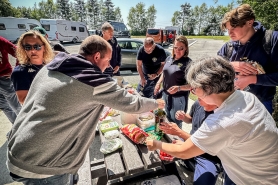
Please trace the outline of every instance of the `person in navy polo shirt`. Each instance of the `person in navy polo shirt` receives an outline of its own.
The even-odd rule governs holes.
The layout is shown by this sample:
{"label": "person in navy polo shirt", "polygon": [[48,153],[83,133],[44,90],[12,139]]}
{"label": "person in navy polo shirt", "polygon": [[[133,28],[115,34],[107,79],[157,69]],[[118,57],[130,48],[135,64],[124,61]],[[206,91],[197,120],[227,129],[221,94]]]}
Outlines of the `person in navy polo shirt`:
{"label": "person in navy polo shirt", "polygon": [[137,92],[142,96],[149,98],[153,98],[154,88],[159,78],[164,66],[166,57],[166,54],[164,50],[161,46],[155,44],[153,38],[149,37],[148,37],[144,40],[144,44],[139,50],[137,56],[137,61],[136,63],[138,72],[140,77],[140,81],[138,84],[137,88]]}
{"label": "person in navy polo shirt", "polygon": [[34,30],[32,30],[22,34],[18,42],[17,53],[17,57],[20,65],[16,66],[13,71],[11,77],[14,87],[17,96],[20,103],[23,104],[30,88],[32,82],[36,75],[42,67],[53,59],[54,55],[53,51],[50,44],[42,34]]}
{"label": "person in navy polo shirt", "polygon": [[165,65],[163,69],[163,73],[157,83],[154,90],[154,95],[158,94],[158,93],[161,88],[161,83],[163,83],[163,87],[162,94],[163,98],[165,101],[165,110],[167,115],[167,119],[171,122],[175,122],[182,129],[182,121],[175,118],[175,115],[178,110],[182,110],[186,112],[187,110],[188,99],[190,87],[187,83],[185,76],[185,71],[187,66],[192,60],[188,57],[189,51],[187,38],[183,36],[178,36],[175,41],[172,53],[173,57],[169,56],[166,60]]}

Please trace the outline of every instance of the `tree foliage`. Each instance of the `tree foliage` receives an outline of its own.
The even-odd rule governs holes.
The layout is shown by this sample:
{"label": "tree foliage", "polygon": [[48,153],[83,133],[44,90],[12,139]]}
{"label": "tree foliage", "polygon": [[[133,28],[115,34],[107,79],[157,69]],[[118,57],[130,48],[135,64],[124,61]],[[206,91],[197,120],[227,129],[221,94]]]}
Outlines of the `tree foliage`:
{"label": "tree foliage", "polygon": [[0,16],[6,17],[9,16],[13,16],[14,14],[14,9],[9,1],[10,0],[1,0],[0,3]]}
{"label": "tree foliage", "polygon": [[83,22],[86,18],[86,9],[84,0],[75,0],[74,7],[75,12],[77,15],[78,16],[77,21],[79,21]]}
{"label": "tree foliage", "polygon": [[259,21],[268,29],[278,30],[278,0],[266,0],[268,1],[260,0],[238,0],[238,3],[241,4],[249,4],[255,12],[256,18]]}
{"label": "tree foliage", "polygon": [[63,19],[70,20],[71,17],[70,12],[70,11],[72,8],[70,10],[70,7],[69,0],[57,0],[57,13],[58,17]]}
{"label": "tree foliage", "polygon": [[132,34],[145,34],[147,28],[154,27],[155,23],[156,13],[157,12],[154,6],[155,5],[150,6],[146,11],[145,4],[141,2],[134,7],[131,7],[127,18],[128,23],[127,24],[131,29]]}

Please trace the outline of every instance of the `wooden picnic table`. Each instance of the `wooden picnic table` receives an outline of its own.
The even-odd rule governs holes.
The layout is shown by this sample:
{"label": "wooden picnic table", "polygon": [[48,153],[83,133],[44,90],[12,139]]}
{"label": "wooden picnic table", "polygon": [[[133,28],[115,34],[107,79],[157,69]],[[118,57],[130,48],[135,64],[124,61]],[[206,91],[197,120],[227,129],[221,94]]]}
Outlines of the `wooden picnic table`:
{"label": "wooden picnic table", "polygon": [[[123,147],[112,153],[103,155],[103,159],[101,159],[94,161],[90,161],[89,151],[86,157],[85,161],[83,165],[79,171],[79,180],[78,185],[86,185],[91,183],[89,181],[95,178],[99,178],[97,184],[100,185],[109,183],[110,184],[122,182],[131,179],[135,177],[141,177],[147,174],[151,174],[152,173],[157,175],[157,173],[166,172],[165,167],[164,166],[172,162],[161,161],[161,160],[157,151],[149,151],[145,145],[133,143],[130,139],[123,134],[120,134],[120,138],[123,143]],[[173,137],[165,134],[162,140],[165,141],[171,142]],[[101,131],[95,133],[99,135],[101,141],[102,143],[105,139]],[[116,121],[121,125],[120,115],[112,119]],[[97,148],[94,149],[99,150],[99,143]]]}

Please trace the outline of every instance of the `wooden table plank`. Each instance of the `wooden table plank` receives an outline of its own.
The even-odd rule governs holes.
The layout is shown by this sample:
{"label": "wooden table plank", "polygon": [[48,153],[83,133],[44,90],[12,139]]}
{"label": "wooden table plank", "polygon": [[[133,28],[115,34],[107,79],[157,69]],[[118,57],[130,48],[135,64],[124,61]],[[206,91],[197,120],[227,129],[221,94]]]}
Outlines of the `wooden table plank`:
{"label": "wooden table plank", "polygon": [[141,171],[144,170],[144,165],[142,161],[138,152],[138,150],[132,141],[125,136],[121,134],[120,135],[120,139],[122,140],[123,144],[122,154],[123,160],[125,164],[126,170],[126,175],[136,173]]}
{"label": "wooden table plank", "polygon": [[[125,173],[125,169],[120,155],[119,150],[118,150],[114,152],[109,154],[105,154],[104,157],[105,166],[106,166],[107,177],[109,180],[112,179],[118,178],[123,176],[127,173]],[[105,140],[105,139],[101,131],[99,133],[101,140],[102,144]]]}
{"label": "wooden table plank", "polygon": [[77,184],[80,185],[90,185],[92,180],[90,168],[90,160],[89,151],[87,151],[85,158],[85,160],[83,164],[78,171],[79,179]]}
{"label": "wooden table plank", "polygon": [[160,159],[158,154],[154,151],[149,151],[145,145],[138,145],[138,149],[141,151],[142,159],[144,163],[145,169],[153,168],[159,166],[163,165],[162,164],[161,160]]}

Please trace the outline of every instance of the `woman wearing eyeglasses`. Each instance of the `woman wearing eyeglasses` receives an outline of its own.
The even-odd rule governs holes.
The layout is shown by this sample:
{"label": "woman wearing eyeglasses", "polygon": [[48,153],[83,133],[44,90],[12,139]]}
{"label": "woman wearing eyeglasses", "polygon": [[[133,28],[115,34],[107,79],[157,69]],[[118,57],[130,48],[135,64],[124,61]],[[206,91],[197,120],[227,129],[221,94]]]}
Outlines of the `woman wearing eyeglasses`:
{"label": "woman wearing eyeglasses", "polygon": [[165,109],[167,116],[169,122],[174,122],[182,129],[182,121],[175,118],[175,113],[179,110],[187,111],[188,98],[189,94],[190,87],[187,83],[185,76],[185,70],[187,66],[192,60],[188,57],[189,51],[187,38],[183,36],[178,36],[175,40],[172,53],[172,57],[168,57],[165,62],[162,75],[156,84],[154,91],[154,95],[157,95],[161,87],[161,82],[163,87],[162,94],[163,98],[165,101]]}
{"label": "woman wearing eyeglasses", "polygon": [[42,67],[53,59],[54,55],[51,47],[47,40],[37,31],[32,30],[22,34],[18,42],[16,53],[20,65],[16,66],[13,71],[11,77],[19,102],[23,104],[26,97],[29,89],[33,80],[38,72]]}

